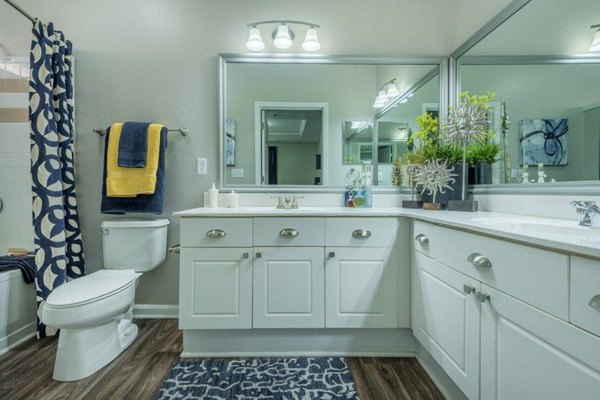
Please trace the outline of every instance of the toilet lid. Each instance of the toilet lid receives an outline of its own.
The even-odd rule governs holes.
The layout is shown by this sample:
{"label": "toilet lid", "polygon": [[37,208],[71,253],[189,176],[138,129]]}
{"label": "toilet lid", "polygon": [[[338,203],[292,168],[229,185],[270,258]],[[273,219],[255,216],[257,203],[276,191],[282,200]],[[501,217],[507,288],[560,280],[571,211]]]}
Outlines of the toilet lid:
{"label": "toilet lid", "polygon": [[88,303],[111,295],[117,293],[134,284],[136,277],[135,271],[131,270],[102,270],[71,281],[56,288],[49,296],[46,301],[48,305],[56,307],[69,307]]}

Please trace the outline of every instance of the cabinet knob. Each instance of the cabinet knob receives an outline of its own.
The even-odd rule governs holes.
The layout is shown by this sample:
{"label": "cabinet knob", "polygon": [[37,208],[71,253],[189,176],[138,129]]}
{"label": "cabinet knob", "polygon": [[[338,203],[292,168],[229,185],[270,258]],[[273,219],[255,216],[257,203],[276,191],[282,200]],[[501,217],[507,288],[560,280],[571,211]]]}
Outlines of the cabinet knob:
{"label": "cabinet knob", "polygon": [[429,241],[428,237],[426,235],[422,234],[418,234],[415,238],[415,240],[421,244],[427,244]]}
{"label": "cabinet knob", "polygon": [[590,300],[589,305],[589,306],[599,311],[600,311],[600,295],[596,295]]}
{"label": "cabinet knob", "polygon": [[212,229],[208,231],[206,235],[209,237],[214,238],[221,238],[226,236],[226,232],[220,229]]}
{"label": "cabinet knob", "polygon": [[463,292],[468,295],[469,294],[474,293],[476,292],[476,288],[472,286],[465,284],[463,286]]}
{"label": "cabinet knob", "polygon": [[262,258],[262,253],[260,252],[256,252],[256,258],[258,259]]}
{"label": "cabinet knob", "polygon": [[328,257],[331,258],[335,258],[336,256],[335,252],[332,251],[328,253]]}
{"label": "cabinet knob", "polygon": [[483,292],[479,292],[477,293],[476,294],[476,299],[482,303],[483,303],[490,300],[490,295],[482,293]]}
{"label": "cabinet knob", "polygon": [[491,268],[492,264],[490,260],[485,256],[479,253],[472,253],[472,254],[468,256],[467,261],[471,263],[476,267],[480,267]]}
{"label": "cabinet knob", "polygon": [[284,228],[286,229],[282,229],[279,234],[282,237],[296,237],[300,234],[299,233],[296,229],[292,228]]}
{"label": "cabinet knob", "polygon": [[361,239],[365,239],[370,237],[371,236],[371,232],[369,230],[361,229],[357,229],[352,232],[352,237],[354,238]]}
{"label": "cabinet knob", "polygon": [[244,252],[242,257],[245,259],[248,259],[249,258],[249,254],[248,252]]}

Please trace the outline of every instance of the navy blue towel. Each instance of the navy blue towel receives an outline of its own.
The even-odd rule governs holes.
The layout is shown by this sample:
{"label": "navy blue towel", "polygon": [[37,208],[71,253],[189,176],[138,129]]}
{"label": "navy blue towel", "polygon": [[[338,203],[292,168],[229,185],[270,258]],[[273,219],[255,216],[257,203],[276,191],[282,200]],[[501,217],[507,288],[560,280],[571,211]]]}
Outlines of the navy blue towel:
{"label": "navy blue towel", "polygon": [[162,214],[163,210],[163,203],[166,181],[166,167],[167,127],[162,127],[160,134],[160,140],[159,161],[157,173],[157,181],[154,194],[148,195],[139,195],[135,197],[128,198],[110,197],[106,197],[106,167],[108,143],[110,135],[110,128],[107,129],[107,133],[105,139],[104,164],[102,187],[102,194],[101,213],[106,214],[145,213]]}
{"label": "navy blue towel", "polygon": [[23,279],[27,284],[33,283],[35,279],[35,274],[36,270],[35,265],[35,259],[33,255],[28,255],[24,256],[0,256],[0,271],[4,271],[9,270],[18,269],[21,271]]}
{"label": "navy blue towel", "polygon": [[147,131],[150,124],[143,122],[125,122],[123,125],[119,141],[118,158],[118,166],[126,168],[143,168],[146,166],[147,152]]}

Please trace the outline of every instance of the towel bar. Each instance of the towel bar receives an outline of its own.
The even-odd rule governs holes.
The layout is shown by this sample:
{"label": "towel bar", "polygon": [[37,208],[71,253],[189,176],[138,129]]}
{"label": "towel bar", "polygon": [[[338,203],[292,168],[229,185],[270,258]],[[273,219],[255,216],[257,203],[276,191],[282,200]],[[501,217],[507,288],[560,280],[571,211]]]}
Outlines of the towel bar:
{"label": "towel bar", "polygon": [[[183,136],[187,136],[187,135],[189,132],[189,130],[185,128],[182,128],[178,129],[168,129],[168,132],[178,132]],[[100,136],[105,136],[106,134],[106,129],[104,129],[94,128],[93,131],[94,132]]]}

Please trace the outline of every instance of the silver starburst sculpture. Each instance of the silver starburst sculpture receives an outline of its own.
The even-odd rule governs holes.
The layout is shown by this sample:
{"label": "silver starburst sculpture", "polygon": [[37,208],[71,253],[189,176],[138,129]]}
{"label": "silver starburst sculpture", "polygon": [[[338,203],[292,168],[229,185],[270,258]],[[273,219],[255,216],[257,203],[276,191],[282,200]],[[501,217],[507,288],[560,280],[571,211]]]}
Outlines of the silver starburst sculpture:
{"label": "silver starburst sculpture", "polygon": [[411,198],[412,201],[415,201],[415,189],[416,183],[415,178],[417,174],[421,169],[423,165],[417,164],[412,163],[407,165],[405,169],[408,176],[409,184],[410,184],[412,193]]}
{"label": "silver starburst sculpture", "polygon": [[443,130],[449,140],[463,147],[462,173],[462,181],[461,200],[464,201],[466,197],[466,181],[467,177],[466,160],[467,147],[469,143],[476,141],[483,141],[490,129],[490,125],[488,107],[484,104],[471,100],[466,92],[461,97],[461,101],[459,105],[450,108],[445,122],[443,126]]}
{"label": "silver starburst sculpture", "polygon": [[450,184],[454,183],[456,174],[453,173],[454,168],[447,165],[445,161],[440,163],[438,160],[429,160],[416,171],[415,176],[415,181],[421,188],[421,194],[426,193],[433,196],[433,203],[436,203],[436,197],[438,192],[444,194],[446,189],[453,190]]}

